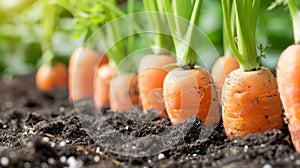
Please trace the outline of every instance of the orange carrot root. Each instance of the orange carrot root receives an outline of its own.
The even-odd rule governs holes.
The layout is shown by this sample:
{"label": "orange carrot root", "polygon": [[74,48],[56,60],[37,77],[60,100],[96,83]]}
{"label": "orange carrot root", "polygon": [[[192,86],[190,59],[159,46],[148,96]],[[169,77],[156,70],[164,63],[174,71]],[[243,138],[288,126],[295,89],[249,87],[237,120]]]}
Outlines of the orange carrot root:
{"label": "orange carrot root", "polygon": [[116,71],[116,67],[109,64],[105,64],[98,68],[95,79],[95,84],[94,91],[95,89],[94,96],[94,101],[97,108],[100,109],[106,104],[109,104],[109,91],[111,80],[112,80],[114,76]]}
{"label": "orange carrot root", "polygon": [[144,111],[150,110],[150,109],[154,110],[157,114],[163,117],[167,117],[165,106],[163,99],[163,82],[165,78],[165,77],[169,71],[175,68],[175,66],[169,66],[167,65],[176,63],[176,58],[171,56],[165,55],[147,55],[142,58],[142,59],[139,66],[138,78],[141,103]]}
{"label": "orange carrot root", "polygon": [[36,74],[36,87],[40,90],[44,91],[48,91],[58,87],[67,86],[67,70],[66,66],[62,63],[56,62],[53,66],[49,65],[42,65],[38,70]]}
{"label": "orange carrot root", "polygon": [[68,69],[69,75],[68,81],[69,85],[69,97],[70,101],[75,101],[85,97],[89,97],[93,98],[94,94],[94,87],[95,71],[97,67],[103,64],[107,63],[108,60],[104,54],[87,48],[77,48],[79,49],[75,50],[70,59],[69,64],[69,71]]}
{"label": "orange carrot root", "polygon": [[137,75],[130,73],[132,74],[126,74],[118,75],[112,79],[109,94],[110,106],[111,110],[116,111],[125,111],[130,110],[139,104],[139,97],[138,84],[138,80]]}
{"label": "orange carrot root", "polygon": [[225,80],[228,74],[234,70],[239,68],[239,64],[235,57],[229,56],[224,56],[217,59],[217,60],[213,66],[211,71],[211,75],[213,80],[216,87],[219,102],[221,103],[222,94],[222,90],[224,83]]}
{"label": "orange carrot root", "polygon": [[278,62],[277,69],[277,78],[280,95],[285,110],[285,114],[288,120],[288,124],[291,135],[292,140],[296,150],[300,153],[300,70],[299,72],[300,66],[300,45],[292,45],[285,50],[281,55]]}
{"label": "orange carrot root", "polygon": [[282,116],[282,106],[279,95],[276,79],[274,75],[268,68],[263,67],[259,70],[255,71],[245,72],[241,69],[238,69],[231,72],[225,81],[222,98],[223,104],[223,112],[222,112],[224,128],[229,139],[236,137],[240,137],[242,138],[250,134],[257,133],[262,133],[269,129],[281,129],[283,125]]}
{"label": "orange carrot root", "polygon": [[205,125],[211,126],[215,124],[219,121],[219,115],[217,99],[214,86],[212,85],[212,81],[210,77],[209,73],[206,69],[199,67],[195,69],[188,70],[184,70],[181,68],[177,68],[169,72],[164,81],[164,97],[167,111],[170,119],[173,125],[175,125],[186,120],[192,116],[198,116],[202,120]]}

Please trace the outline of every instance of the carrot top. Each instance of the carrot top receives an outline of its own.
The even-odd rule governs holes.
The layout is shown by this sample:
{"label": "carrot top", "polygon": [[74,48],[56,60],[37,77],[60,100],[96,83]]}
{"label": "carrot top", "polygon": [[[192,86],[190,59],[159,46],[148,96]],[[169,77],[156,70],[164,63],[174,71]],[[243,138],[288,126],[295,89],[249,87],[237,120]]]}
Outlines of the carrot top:
{"label": "carrot top", "polygon": [[[197,61],[197,56],[195,52],[191,46],[192,41],[196,38],[193,34],[195,30],[195,25],[197,25],[199,20],[200,11],[202,4],[202,0],[164,0],[160,1],[163,5],[166,12],[174,15],[167,15],[167,18],[175,47],[176,52],[177,60],[180,66],[188,66],[193,69]],[[184,42],[178,38],[184,39]],[[189,24],[185,21],[188,20]]]}
{"label": "carrot top", "polygon": [[172,48],[172,40],[170,36],[168,36],[169,32],[168,25],[166,25],[167,21],[162,12],[164,12],[163,7],[160,2],[162,0],[143,0],[143,4],[145,9],[148,13],[147,13],[150,23],[151,28],[154,32],[153,31],[154,41],[154,46],[151,46],[155,54],[170,54],[168,53]]}
{"label": "carrot top", "polygon": [[51,44],[52,38],[54,31],[56,16],[56,4],[53,2],[45,0],[42,1],[43,9],[43,14],[41,22],[43,30],[42,41],[41,43],[43,55],[42,58],[42,63],[53,65],[54,61],[54,55],[53,53]]}
{"label": "carrot top", "polygon": [[[224,22],[225,30],[228,40],[229,44],[234,55],[237,59],[241,67],[245,71],[251,71],[260,69],[260,58],[264,56],[263,52],[259,55],[257,54],[255,38],[256,30],[257,17],[259,10],[261,0],[233,0],[234,10],[235,13],[237,38],[234,38],[232,29],[230,23],[230,18],[231,0],[222,0],[222,7]],[[260,46],[261,52],[265,50],[264,48]],[[235,43],[237,40],[237,44]]]}

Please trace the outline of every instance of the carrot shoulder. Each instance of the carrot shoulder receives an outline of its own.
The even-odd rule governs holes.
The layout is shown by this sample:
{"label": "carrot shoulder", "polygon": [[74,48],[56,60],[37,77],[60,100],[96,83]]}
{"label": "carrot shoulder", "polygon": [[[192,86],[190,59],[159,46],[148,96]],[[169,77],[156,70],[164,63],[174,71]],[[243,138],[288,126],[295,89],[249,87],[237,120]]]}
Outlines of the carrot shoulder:
{"label": "carrot shoulder", "polygon": [[49,65],[45,64],[40,67],[39,68],[36,74],[36,87],[40,90],[44,91],[48,91],[58,87],[66,86],[67,84],[67,70],[66,66],[62,63],[57,62],[53,65]]}
{"label": "carrot shoulder", "polygon": [[211,71],[211,75],[217,90],[219,102],[221,102],[222,93],[222,89],[226,78],[228,74],[234,70],[239,68],[239,64],[235,57],[229,56],[223,56],[218,59],[217,60],[213,66]]}
{"label": "carrot shoulder", "polygon": [[263,67],[259,70],[255,71],[246,72],[241,69],[236,70],[231,73],[225,81],[223,92],[223,110],[222,114],[224,126],[228,138],[241,137],[254,133],[262,133],[267,130],[272,128],[277,129],[281,129],[283,125],[282,120],[282,106],[278,90],[276,79],[274,75],[268,68]]}
{"label": "carrot shoulder", "polygon": [[132,73],[128,73],[126,74],[121,74],[114,77],[111,82],[109,93],[110,107],[112,111],[117,111],[115,112],[122,111],[127,111],[132,109],[137,105],[139,104],[138,80],[137,75]]}
{"label": "carrot shoulder", "polygon": [[157,55],[153,54],[155,55],[147,55],[143,57],[141,61],[139,66],[138,79],[139,83],[138,83],[140,94],[141,103],[144,111],[150,110],[151,109],[161,116],[162,116],[166,117],[167,115],[163,99],[163,84],[165,77],[170,70],[174,69],[174,66],[169,66],[167,65],[176,63],[176,58],[171,56],[165,55]]}
{"label": "carrot shoulder", "polygon": [[98,68],[97,73],[96,71],[94,90],[95,90],[94,95],[94,101],[97,108],[100,109],[106,104],[109,104],[109,90],[111,81],[113,78],[116,72],[116,67],[109,64],[105,64]]}
{"label": "carrot shoulder", "polygon": [[219,116],[218,105],[216,97],[215,89],[212,84],[211,78],[209,72],[205,69],[201,67],[198,67],[194,69],[186,70],[181,68],[177,68],[169,72],[164,81],[164,95],[165,103],[168,113],[170,119],[173,124],[177,124],[186,120],[191,116],[198,116],[202,120],[204,124],[211,126],[219,121]]}
{"label": "carrot shoulder", "polygon": [[69,90],[69,98],[71,101],[75,101],[85,97],[89,97],[93,98],[94,92],[94,86],[95,72],[98,67],[99,66],[103,64],[108,62],[107,58],[106,58],[105,54],[86,48],[79,48],[75,50],[70,59],[69,64],[68,74],[69,74],[68,78]]}
{"label": "carrot shoulder", "polygon": [[277,69],[277,78],[279,90],[282,102],[285,110],[285,114],[288,120],[289,129],[290,131],[293,143],[297,151],[300,152],[300,72],[300,63],[299,65],[300,59],[300,45],[295,44],[288,47],[281,55],[278,62]]}

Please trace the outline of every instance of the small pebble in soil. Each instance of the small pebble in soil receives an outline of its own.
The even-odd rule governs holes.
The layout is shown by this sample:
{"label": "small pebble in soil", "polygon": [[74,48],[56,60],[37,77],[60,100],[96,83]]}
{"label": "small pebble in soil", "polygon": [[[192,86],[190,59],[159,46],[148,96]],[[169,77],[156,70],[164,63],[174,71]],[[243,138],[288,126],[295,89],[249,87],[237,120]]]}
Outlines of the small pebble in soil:
{"label": "small pebble in soil", "polygon": [[56,163],[55,159],[53,158],[49,158],[48,160],[48,164],[53,165]]}
{"label": "small pebble in soil", "polygon": [[60,158],[60,162],[65,163],[67,159],[66,156],[61,156]]}
{"label": "small pebble in soil", "polygon": [[300,165],[300,160],[296,160],[295,164],[296,162],[296,165]]}
{"label": "small pebble in soil", "polygon": [[98,153],[100,152],[100,147],[97,147],[95,152]]}
{"label": "small pebble in soil", "polygon": [[24,168],[30,168],[31,166],[32,165],[28,162],[25,162],[24,164]]}
{"label": "small pebble in soil", "polygon": [[80,161],[77,160],[72,156],[68,158],[67,163],[69,164],[69,168],[77,168],[82,166],[83,164],[83,162],[79,160]]}
{"label": "small pebble in soil", "polygon": [[65,110],[65,108],[63,107],[59,107],[59,112],[64,112]]}
{"label": "small pebble in soil", "polygon": [[266,164],[262,167],[265,168],[271,168],[273,167],[269,164]]}
{"label": "small pebble in soil", "polygon": [[54,148],[56,144],[55,143],[51,141],[50,144],[51,147]]}
{"label": "small pebble in soil", "polygon": [[59,144],[59,147],[63,147],[67,144],[66,143],[65,141],[61,141]]}
{"label": "small pebble in soil", "polygon": [[9,159],[6,157],[2,157],[0,160],[2,166],[8,166],[9,164]]}
{"label": "small pebble in soil", "polygon": [[94,159],[95,162],[99,162],[100,161],[100,157],[99,156],[95,156]]}
{"label": "small pebble in soil", "polygon": [[49,143],[50,141],[51,140],[47,137],[43,137],[42,140],[44,142]]}
{"label": "small pebble in soil", "polygon": [[158,155],[158,159],[161,160],[165,158],[165,155],[161,153]]}

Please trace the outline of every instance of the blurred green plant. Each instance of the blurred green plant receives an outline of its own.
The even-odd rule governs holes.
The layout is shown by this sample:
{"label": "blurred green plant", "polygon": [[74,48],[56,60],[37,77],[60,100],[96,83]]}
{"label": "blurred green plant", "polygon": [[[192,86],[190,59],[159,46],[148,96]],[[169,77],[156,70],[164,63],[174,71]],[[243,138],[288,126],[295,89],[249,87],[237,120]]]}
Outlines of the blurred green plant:
{"label": "blurred green plant", "polygon": [[[9,77],[14,75],[27,73],[36,69],[39,60],[42,54],[41,49],[41,41],[42,29],[40,25],[41,15],[42,11],[41,0],[0,0],[0,76],[4,76]],[[79,47],[83,43],[85,35],[91,33],[93,29],[96,29],[98,24],[106,17],[100,12],[94,12],[101,9],[101,5],[97,1],[87,0],[51,0],[61,4],[64,3],[68,6],[73,6],[73,9],[60,7],[57,9],[58,15],[54,34],[52,40],[52,44],[53,50],[58,60],[67,63],[69,56],[75,48]],[[291,19],[288,11],[285,7],[280,6],[271,11],[267,9],[274,0],[263,0],[260,15],[258,19],[257,42],[264,45],[271,44],[272,46],[266,53],[267,59],[262,58],[262,64],[274,69],[276,66],[279,55],[288,45],[293,43],[293,35]],[[205,0],[200,16],[200,21],[199,25],[208,36],[215,46],[220,54],[223,53],[222,38],[222,17],[220,0]],[[85,12],[77,13],[74,21],[74,8],[76,7]],[[89,6],[81,5],[80,1],[88,2],[92,3]],[[121,0],[117,3],[126,3],[125,0]],[[121,5],[120,8],[125,8],[127,5]],[[86,29],[86,28],[92,25],[97,26]],[[135,2],[139,3],[142,1],[138,0]],[[71,41],[72,37],[77,39]]]}

